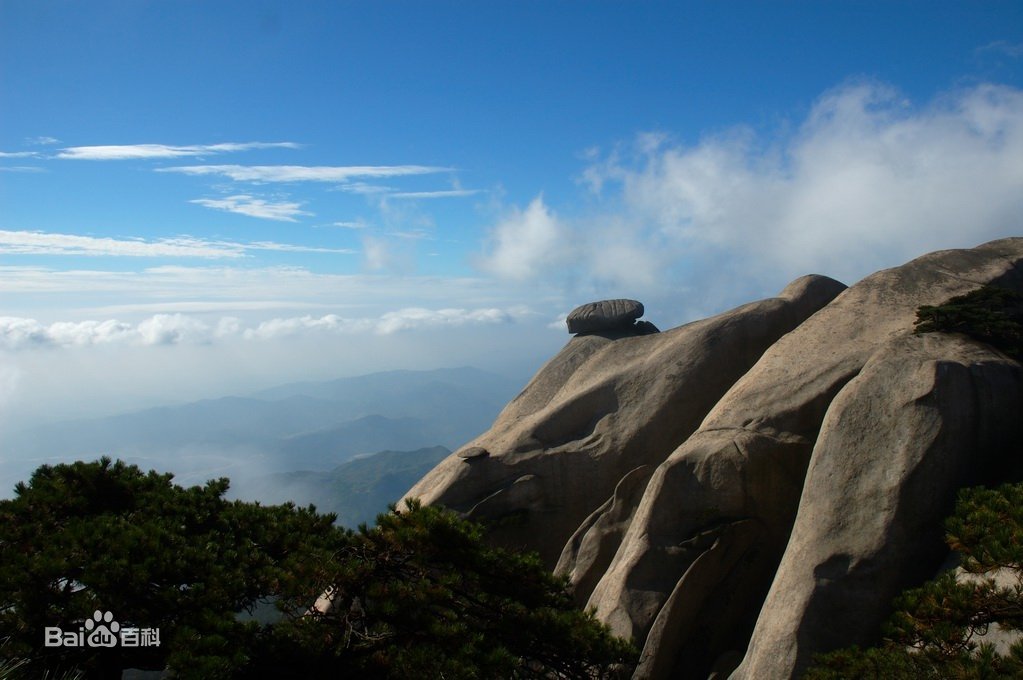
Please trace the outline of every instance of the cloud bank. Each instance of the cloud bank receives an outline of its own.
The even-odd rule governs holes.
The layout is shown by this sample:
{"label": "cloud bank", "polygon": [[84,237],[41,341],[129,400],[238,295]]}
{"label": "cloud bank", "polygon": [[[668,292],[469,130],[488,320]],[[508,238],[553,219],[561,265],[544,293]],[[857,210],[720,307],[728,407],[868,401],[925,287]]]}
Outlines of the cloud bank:
{"label": "cloud bank", "polygon": [[333,314],[275,318],[249,326],[236,317],[225,316],[213,323],[180,313],[156,314],[137,323],[130,323],[117,320],[42,323],[32,318],[0,317],[0,349],[16,350],[125,344],[136,346],[199,345],[230,339],[250,341],[270,341],[290,337],[322,334],[383,336],[416,330],[514,323],[516,316],[528,314],[528,310],[488,308],[473,309],[451,308],[432,309],[412,307],[387,312],[377,317],[344,317]]}
{"label": "cloud bank", "polygon": [[564,277],[582,281],[605,280],[611,287],[665,292],[697,288],[732,289],[737,278],[777,286],[803,273],[823,273],[852,282],[877,269],[897,264],[927,251],[950,247],[969,247],[994,238],[1023,233],[1023,90],[987,84],[948,93],[918,107],[892,88],[876,83],[857,81],[824,94],[792,132],[769,138],[749,128],[731,128],[687,146],[662,135],[648,134],[593,159],[579,178],[594,199],[593,216],[559,218],[538,198],[491,229],[490,246],[478,262],[483,271],[512,280]]}

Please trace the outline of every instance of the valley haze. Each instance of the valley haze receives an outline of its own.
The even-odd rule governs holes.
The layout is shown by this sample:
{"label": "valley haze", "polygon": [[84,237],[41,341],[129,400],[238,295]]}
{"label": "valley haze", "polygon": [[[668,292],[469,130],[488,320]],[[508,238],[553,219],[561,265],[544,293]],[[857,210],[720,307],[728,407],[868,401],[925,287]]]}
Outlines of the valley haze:
{"label": "valley haze", "polygon": [[[387,451],[391,459],[402,451],[410,461],[420,452],[415,468],[421,476],[446,453],[485,430],[522,385],[499,375],[471,368],[424,371],[392,371],[326,381],[285,384],[242,396],[230,396],[97,418],[56,422],[12,432],[5,441],[0,467],[1,498],[10,496],[17,481],[25,480],[38,465],[96,459],[103,455],[128,461],[140,467],[174,473],[179,485],[201,484],[216,477],[230,477],[233,497],[279,503],[289,500],[303,505],[313,502],[330,511],[322,501],[336,502],[330,492],[313,490],[316,477],[327,477],[340,466]],[[374,518],[419,478],[405,475],[406,488],[393,489],[363,521]],[[282,487],[289,487],[290,493],[281,495]]]}

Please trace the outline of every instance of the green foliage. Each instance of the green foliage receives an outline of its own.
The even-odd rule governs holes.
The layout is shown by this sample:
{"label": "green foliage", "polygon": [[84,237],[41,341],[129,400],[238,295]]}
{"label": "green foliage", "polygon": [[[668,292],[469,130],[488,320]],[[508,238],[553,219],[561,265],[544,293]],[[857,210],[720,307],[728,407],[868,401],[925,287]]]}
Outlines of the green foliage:
{"label": "green foliage", "polygon": [[963,333],[997,348],[1018,359],[1023,357],[1023,297],[1013,291],[996,286],[987,285],[964,295],[954,297],[937,306],[922,306],[917,310],[916,333],[935,332],[954,332]]}
{"label": "green foliage", "polygon": [[[589,614],[574,608],[562,581],[547,573],[536,555],[510,553],[485,546],[481,527],[445,511],[410,504],[403,513],[380,515],[377,527],[349,531],[333,525],[334,516],[300,508],[225,501],[226,479],[186,489],[172,484],[172,477],[107,460],[39,468],[27,484],[18,484],[15,499],[0,501],[0,630],[8,638],[0,648],[1,677],[60,677],[81,670],[89,677],[120,677],[121,668],[172,669],[176,678],[302,677],[313,673],[388,678],[614,677],[629,670],[637,655],[630,645],[615,638]],[[96,610],[113,612],[121,627],[160,628],[160,647],[44,647],[43,632],[48,625],[77,631]],[[266,605],[271,598],[281,612],[273,624],[238,615]],[[329,586],[334,593],[331,611],[322,614],[308,608]]]}
{"label": "green foliage", "polygon": [[885,626],[883,643],[880,647],[864,650],[852,648],[821,655],[806,677],[815,680],[835,680],[839,678],[1023,678],[1023,641],[1014,644],[1005,655],[998,654],[991,644],[978,643],[977,638],[996,625],[1004,631],[1023,632],[1023,483],[991,489],[978,488],[961,490],[954,515],[946,522],[946,542],[962,556],[962,567],[968,576],[957,578],[955,572],[947,572],[918,588],[905,592],[895,602],[895,612]]}
{"label": "green foliage", "polygon": [[[24,659],[37,671],[78,667],[97,677],[119,675],[119,668],[161,669],[166,666],[210,669],[203,677],[216,677],[245,659],[255,641],[258,625],[240,621],[236,614],[279,592],[283,582],[302,576],[304,561],[329,557],[337,540],[332,517],[287,505],[268,507],[222,499],[229,483],[223,479],[186,489],[173,484],[171,474],[144,473],[136,467],[104,458],[96,462],[40,467],[26,484],[17,485],[15,499],[0,501],[0,629],[10,636],[3,655]],[[43,630],[48,626],[77,631],[95,610],[111,611],[121,627],[160,628],[161,645],[135,648],[43,647]]]}
{"label": "green foliage", "polygon": [[[419,678],[611,678],[629,674],[637,654],[632,646],[614,637],[592,615],[574,608],[563,581],[550,575],[535,554],[520,554],[487,547],[480,527],[439,509],[411,503],[400,513],[381,515],[375,528],[362,527],[324,569],[318,587],[330,586],[333,594],[329,611],[293,619],[276,632],[301,654],[289,654],[287,646],[275,648],[273,655],[283,666],[310,676],[326,671],[341,671],[354,677]],[[313,591],[297,594],[296,604],[307,600]]]}

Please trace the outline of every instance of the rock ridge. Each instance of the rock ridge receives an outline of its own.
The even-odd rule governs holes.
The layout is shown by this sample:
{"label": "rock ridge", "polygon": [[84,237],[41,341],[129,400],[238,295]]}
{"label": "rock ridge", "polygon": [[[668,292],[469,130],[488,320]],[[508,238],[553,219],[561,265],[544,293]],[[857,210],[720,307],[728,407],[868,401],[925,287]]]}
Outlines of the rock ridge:
{"label": "rock ridge", "polygon": [[492,428],[448,457],[407,493],[495,523],[492,538],[506,547],[536,550],[551,567],[568,576],[578,602],[588,606],[619,635],[630,637],[644,650],[634,678],[798,678],[814,653],[875,639],[895,592],[932,575],[946,557],[939,526],[959,486],[1022,477],[1023,367],[984,344],[959,335],[913,335],[916,310],[991,283],[1023,293],[1023,238],[1007,238],[968,249],[938,251],[871,275],[849,287],[823,276],[800,277],[774,297],[659,333],[644,334],[635,326],[644,309],[637,301],[615,300],[581,306],[578,317],[612,324],[578,332],[499,415]]}

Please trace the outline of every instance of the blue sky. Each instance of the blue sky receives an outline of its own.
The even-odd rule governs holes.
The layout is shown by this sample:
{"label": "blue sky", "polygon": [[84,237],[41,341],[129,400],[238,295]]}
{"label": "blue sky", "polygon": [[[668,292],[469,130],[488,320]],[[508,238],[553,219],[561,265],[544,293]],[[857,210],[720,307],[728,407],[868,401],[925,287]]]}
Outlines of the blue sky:
{"label": "blue sky", "polygon": [[689,2],[69,2],[0,0],[0,401],[9,422],[127,408],[242,390],[279,382],[392,368],[476,364],[507,371],[532,371],[568,339],[560,320],[573,306],[602,297],[634,297],[646,302],[649,319],[663,328],[774,293],[797,275],[816,271],[848,282],[939,247],[963,247],[1023,232],[1023,10],[1019,2]]}

